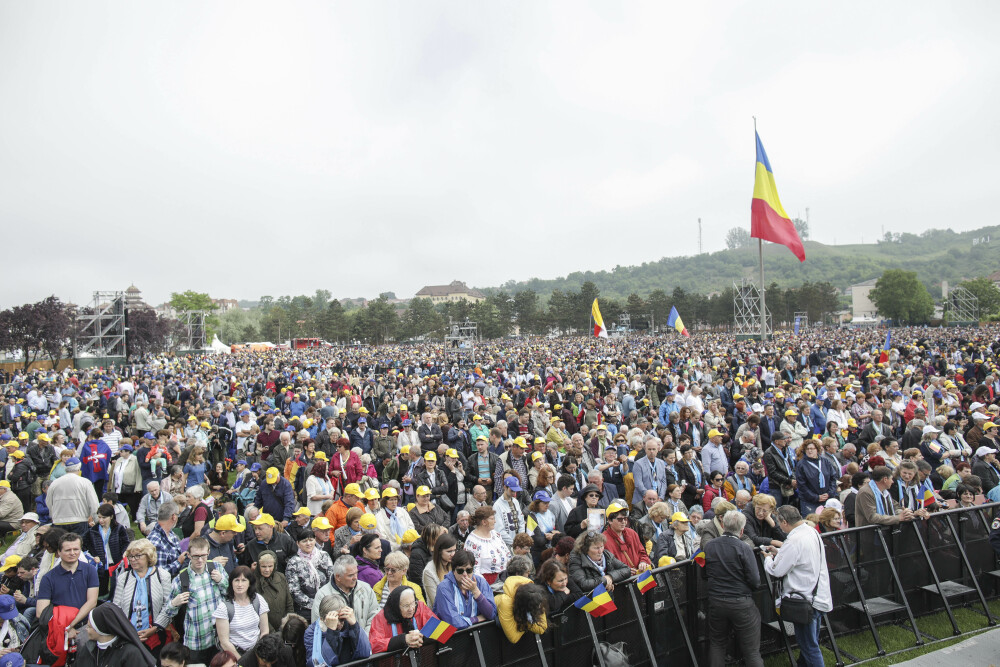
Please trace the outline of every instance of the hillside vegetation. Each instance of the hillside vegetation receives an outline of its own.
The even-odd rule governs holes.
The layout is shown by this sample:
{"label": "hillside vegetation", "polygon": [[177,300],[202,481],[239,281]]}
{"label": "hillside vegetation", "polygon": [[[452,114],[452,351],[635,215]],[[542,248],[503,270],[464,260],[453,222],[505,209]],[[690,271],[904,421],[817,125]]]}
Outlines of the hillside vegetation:
{"label": "hillside vegetation", "polygon": [[[941,280],[947,280],[952,287],[964,280],[987,275],[1000,269],[1000,225],[959,233],[949,230],[929,230],[921,234],[886,234],[886,238],[874,244],[828,245],[812,241],[805,242],[807,260],[801,264],[785,247],[764,243],[765,281],[785,287],[798,286],[806,282],[828,282],[841,291],[858,282],[878,278],[885,269],[902,268],[917,272],[919,279],[936,299],[941,296]],[[580,271],[552,280],[511,281],[492,289],[513,293],[530,289],[544,297],[554,290],[575,291],[588,281],[596,285],[602,295],[622,299],[631,294],[645,295],[659,288],[668,292],[676,287],[703,294],[721,291],[746,276],[757,281],[758,263],[757,244],[755,239],[748,247],[684,257],[668,257],[636,266],[616,267],[611,271]]]}

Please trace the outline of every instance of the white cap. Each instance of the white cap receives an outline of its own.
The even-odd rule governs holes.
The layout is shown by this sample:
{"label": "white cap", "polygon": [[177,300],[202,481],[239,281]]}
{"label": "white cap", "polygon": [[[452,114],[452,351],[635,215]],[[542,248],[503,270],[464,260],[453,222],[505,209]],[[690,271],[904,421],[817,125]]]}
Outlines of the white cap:
{"label": "white cap", "polygon": [[925,435],[929,433],[940,433],[941,431],[932,425],[928,425],[923,426],[922,433]]}
{"label": "white cap", "polygon": [[983,403],[979,402],[973,402],[970,406],[970,411],[973,411],[982,408],[986,407]]}
{"label": "white cap", "polygon": [[825,503],[824,507],[837,510],[838,511],[843,511],[844,507],[840,500],[835,498],[830,498]]}
{"label": "white cap", "polygon": [[985,446],[980,446],[976,451],[975,456],[981,458],[991,453],[996,453],[997,451],[996,449]]}
{"label": "white cap", "polygon": [[762,413],[764,410],[763,406],[759,403],[755,403],[752,407],[753,412],[758,413]]}
{"label": "white cap", "polygon": [[988,420],[988,416],[985,414],[977,412],[975,412],[971,415],[973,420],[981,420],[983,421]]}

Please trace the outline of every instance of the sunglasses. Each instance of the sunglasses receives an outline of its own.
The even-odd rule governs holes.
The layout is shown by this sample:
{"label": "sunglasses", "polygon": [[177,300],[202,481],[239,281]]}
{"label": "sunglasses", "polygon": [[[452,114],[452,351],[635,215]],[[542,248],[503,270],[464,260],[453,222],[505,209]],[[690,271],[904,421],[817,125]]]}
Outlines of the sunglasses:
{"label": "sunglasses", "polygon": [[469,574],[473,573],[474,569],[473,567],[463,567],[461,568],[456,568],[455,573],[460,575],[463,574]]}

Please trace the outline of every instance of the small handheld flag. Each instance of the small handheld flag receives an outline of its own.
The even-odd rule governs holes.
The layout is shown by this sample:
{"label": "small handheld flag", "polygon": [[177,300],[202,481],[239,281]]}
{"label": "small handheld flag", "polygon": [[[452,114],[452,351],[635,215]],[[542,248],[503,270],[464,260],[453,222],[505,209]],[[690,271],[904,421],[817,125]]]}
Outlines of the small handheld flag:
{"label": "small handheld flag", "polygon": [[655,577],[653,575],[651,570],[647,570],[639,575],[635,582],[638,589],[643,594],[657,585]]}
{"label": "small handheld flag", "polygon": [[538,525],[536,521],[533,516],[529,514],[527,521],[527,532],[530,534],[534,532]]}
{"label": "small handheld flag", "polygon": [[675,328],[680,334],[686,337],[690,337],[690,336],[676,308],[673,305],[667,322],[668,326]]}
{"label": "small handheld flag", "polygon": [[932,490],[926,489],[923,497],[922,504],[924,508],[928,507],[936,502],[936,499]]}
{"label": "small handheld flag", "polygon": [[699,566],[704,567],[706,558],[704,551],[701,551],[692,558]]}
{"label": "small handheld flag", "polygon": [[592,307],[592,316],[594,324],[594,336],[608,338],[608,334],[603,321],[599,308],[597,299],[595,298]]}
{"label": "small handheld flag", "polygon": [[592,597],[583,596],[574,603],[574,606],[583,610],[595,617],[599,617],[616,610],[617,608],[603,584],[600,584],[592,593]]}
{"label": "small handheld flag", "polygon": [[108,570],[109,576],[113,576],[116,570],[120,567],[126,570],[129,568],[129,562],[127,556],[123,556],[123,558],[117,563],[111,565]]}
{"label": "small handheld flag", "polygon": [[437,618],[432,617],[420,630],[421,634],[426,637],[437,641],[443,644],[447,642],[455,632],[455,627]]}

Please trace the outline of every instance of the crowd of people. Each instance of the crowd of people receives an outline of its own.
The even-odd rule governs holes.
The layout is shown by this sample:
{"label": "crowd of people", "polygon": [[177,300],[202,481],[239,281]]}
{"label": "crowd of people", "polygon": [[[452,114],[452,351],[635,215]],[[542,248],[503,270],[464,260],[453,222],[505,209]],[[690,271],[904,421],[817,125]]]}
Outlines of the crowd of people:
{"label": "crowd of people", "polygon": [[[444,347],[427,344],[151,358],[121,367],[16,373],[5,386],[0,429],[0,533],[4,534],[0,591],[0,667],[17,664],[21,656],[55,659],[71,654],[84,665],[331,665],[434,642],[420,631],[434,618],[459,628],[495,621],[510,642],[547,631],[552,615],[579,612],[573,603],[602,584],[608,591],[648,569],[704,556],[714,640],[726,641],[736,627],[747,664],[759,664],[759,618],[748,599],[758,576],[752,548],[763,550],[765,570],[783,580],[783,599],[806,597],[816,614],[795,625],[804,664],[818,664],[818,612],[830,610],[829,578],[816,531],[919,520],[942,508],[1000,500],[1000,374],[1000,339],[992,329],[893,329],[891,349],[884,347],[885,330],[814,329],[761,343],[718,334],[639,336],[616,339],[510,339],[477,345],[475,363],[459,365]],[[724,664],[725,645],[713,646],[713,664]]]}

